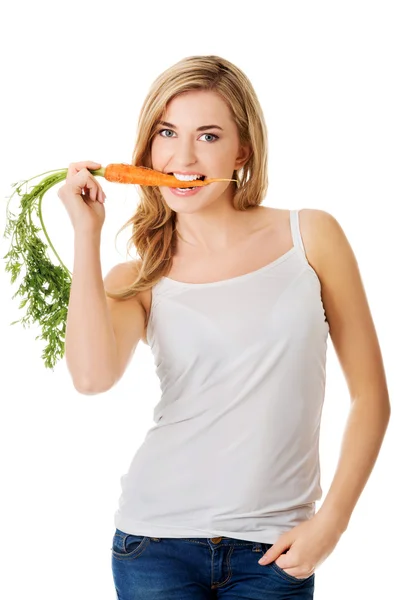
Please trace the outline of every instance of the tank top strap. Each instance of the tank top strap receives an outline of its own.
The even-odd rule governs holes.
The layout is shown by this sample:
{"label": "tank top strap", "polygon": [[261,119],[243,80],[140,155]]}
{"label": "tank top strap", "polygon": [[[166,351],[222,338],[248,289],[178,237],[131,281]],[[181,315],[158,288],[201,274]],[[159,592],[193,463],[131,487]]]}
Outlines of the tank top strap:
{"label": "tank top strap", "polygon": [[299,210],[290,210],[290,223],[293,242],[294,246],[298,248],[305,256],[305,251],[301,235],[299,223]]}

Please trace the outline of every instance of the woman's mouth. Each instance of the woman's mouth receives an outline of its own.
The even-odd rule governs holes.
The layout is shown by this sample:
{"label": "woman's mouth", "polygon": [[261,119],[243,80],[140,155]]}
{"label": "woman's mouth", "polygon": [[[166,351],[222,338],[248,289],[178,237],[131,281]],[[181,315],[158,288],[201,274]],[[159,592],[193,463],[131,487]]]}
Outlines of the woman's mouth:
{"label": "woman's mouth", "polygon": [[170,192],[171,193],[176,196],[186,196],[184,197],[193,196],[201,193],[201,191],[205,189],[203,188],[208,186],[201,187],[203,186],[195,186],[197,187],[187,188],[176,188],[170,187],[168,188]]}

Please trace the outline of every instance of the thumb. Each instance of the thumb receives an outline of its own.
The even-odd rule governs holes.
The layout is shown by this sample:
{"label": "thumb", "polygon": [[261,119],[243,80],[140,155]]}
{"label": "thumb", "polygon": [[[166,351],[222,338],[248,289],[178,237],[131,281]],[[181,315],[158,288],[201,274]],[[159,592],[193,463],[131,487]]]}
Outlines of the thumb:
{"label": "thumb", "polygon": [[288,546],[284,539],[281,539],[271,546],[258,562],[260,564],[265,565],[276,560]]}

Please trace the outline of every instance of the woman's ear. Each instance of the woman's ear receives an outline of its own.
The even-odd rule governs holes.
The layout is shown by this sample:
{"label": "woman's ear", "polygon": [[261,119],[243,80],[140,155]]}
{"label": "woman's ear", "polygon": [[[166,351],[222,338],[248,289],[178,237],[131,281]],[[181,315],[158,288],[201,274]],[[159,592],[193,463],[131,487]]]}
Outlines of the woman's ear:
{"label": "woman's ear", "polygon": [[240,169],[246,164],[250,157],[251,157],[252,153],[251,145],[247,143],[247,145],[241,147],[240,151],[237,157],[235,165],[235,170],[239,170]]}

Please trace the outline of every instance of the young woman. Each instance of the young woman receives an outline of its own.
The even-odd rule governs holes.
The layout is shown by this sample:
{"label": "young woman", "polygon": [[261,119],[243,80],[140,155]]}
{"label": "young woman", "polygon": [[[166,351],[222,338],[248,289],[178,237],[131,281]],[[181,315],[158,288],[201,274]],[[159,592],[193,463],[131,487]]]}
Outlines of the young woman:
{"label": "young woman", "polygon": [[[252,84],[238,67],[218,56],[195,56],[184,59],[160,75],[151,88],[142,108],[132,164],[147,166],[185,179],[199,176],[234,179],[184,191],[166,187],[141,187],[139,204],[129,223],[134,231],[130,241],[141,258],[116,265],[102,281],[100,259],[100,233],[104,220],[104,192],[89,170],[97,165],[89,161],[71,164],[63,196],[75,227],[75,259],[66,335],[66,361],[78,391],[93,394],[108,390],[122,377],[140,340],[151,346],[163,395],[154,410],[154,423],[121,481],[123,491],[115,517],[116,528],[112,546],[112,571],[119,600],[237,598],[255,599],[314,598],[315,570],[336,547],[375,462],[388,423],[390,406],[380,348],[355,257],[340,225],[330,213],[315,209],[289,210],[263,206],[267,190],[267,128]],[[349,386],[352,404],[338,468],[325,500],[316,514],[315,504],[321,497],[318,442],[325,387],[326,347],[329,332]]]}

